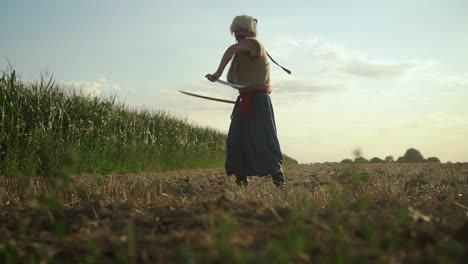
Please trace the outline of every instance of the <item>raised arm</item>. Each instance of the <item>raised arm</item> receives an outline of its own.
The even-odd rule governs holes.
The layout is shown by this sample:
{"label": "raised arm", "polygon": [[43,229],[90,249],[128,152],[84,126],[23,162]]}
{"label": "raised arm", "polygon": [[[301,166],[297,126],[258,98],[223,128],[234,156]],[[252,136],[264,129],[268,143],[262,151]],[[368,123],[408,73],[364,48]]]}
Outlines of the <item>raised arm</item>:
{"label": "raised arm", "polygon": [[205,77],[209,80],[213,82],[221,76],[226,66],[233,57],[237,52],[238,46],[238,44],[233,44],[235,45],[231,45],[225,52],[215,73],[211,74],[207,74]]}
{"label": "raised arm", "polygon": [[254,41],[246,40],[242,40],[235,44],[230,46],[225,52],[218,67],[218,68],[215,73],[211,74],[207,74],[205,77],[209,80],[213,82],[221,76],[226,66],[236,53],[242,52],[246,53],[255,54],[257,51],[257,46],[255,42]]}

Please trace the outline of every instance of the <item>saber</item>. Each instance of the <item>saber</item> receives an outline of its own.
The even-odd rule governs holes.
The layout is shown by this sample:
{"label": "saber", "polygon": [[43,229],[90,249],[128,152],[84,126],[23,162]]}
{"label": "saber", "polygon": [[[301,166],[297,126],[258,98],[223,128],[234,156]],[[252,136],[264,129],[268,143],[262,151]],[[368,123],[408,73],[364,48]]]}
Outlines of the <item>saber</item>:
{"label": "saber", "polygon": [[229,86],[233,88],[238,89],[246,88],[246,86],[244,85],[239,84],[235,84],[225,81],[218,79],[215,80],[215,81],[222,84]]}
{"label": "saber", "polygon": [[180,90],[178,91],[180,92],[187,95],[196,97],[209,100],[221,102],[227,103],[234,104],[237,102],[229,100],[215,98],[211,97],[203,96],[187,92]]}

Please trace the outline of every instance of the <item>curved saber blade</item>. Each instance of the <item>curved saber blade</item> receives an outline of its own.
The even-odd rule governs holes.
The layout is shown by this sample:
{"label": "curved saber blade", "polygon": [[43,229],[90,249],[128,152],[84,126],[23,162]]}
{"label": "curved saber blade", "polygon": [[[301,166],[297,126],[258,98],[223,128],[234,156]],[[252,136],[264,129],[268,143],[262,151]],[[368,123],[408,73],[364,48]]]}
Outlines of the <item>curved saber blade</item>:
{"label": "curved saber blade", "polygon": [[234,101],[221,99],[215,98],[204,96],[199,95],[187,92],[180,90],[178,91],[180,92],[187,95],[196,97],[209,100],[221,102],[235,104],[236,102]]}
{"label": "curved saber blade", "polygon": [[224,85],[226,85],[231,87],[235,89],[239,89],[246,88],[246,86],[245,85],[237,84],[232,83],[218,79],[215,80],[215,81]]}

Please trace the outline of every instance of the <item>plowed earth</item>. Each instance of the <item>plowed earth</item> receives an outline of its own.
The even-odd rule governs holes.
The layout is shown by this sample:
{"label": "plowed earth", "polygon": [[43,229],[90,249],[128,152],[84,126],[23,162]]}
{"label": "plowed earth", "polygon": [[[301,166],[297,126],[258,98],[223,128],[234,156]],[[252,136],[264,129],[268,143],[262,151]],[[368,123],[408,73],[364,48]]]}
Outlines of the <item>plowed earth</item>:
{"label": "plowed earth", "polygon": [[282,263],[307,263],[311,262],[330,263],[468,263],[468,164],[378,164],[356,165],[329,164],[325,165],[301,165],[285,168],[287,186],[282,189],[276,188],[269,177],[251,177],[248,188],[237,188],[232,177],[227,177],[221,169],[113,175],[85,175],[73,177],[62,185],[35,178],[12,178],[0,177],[0,262],[5,263],[55,263]]}

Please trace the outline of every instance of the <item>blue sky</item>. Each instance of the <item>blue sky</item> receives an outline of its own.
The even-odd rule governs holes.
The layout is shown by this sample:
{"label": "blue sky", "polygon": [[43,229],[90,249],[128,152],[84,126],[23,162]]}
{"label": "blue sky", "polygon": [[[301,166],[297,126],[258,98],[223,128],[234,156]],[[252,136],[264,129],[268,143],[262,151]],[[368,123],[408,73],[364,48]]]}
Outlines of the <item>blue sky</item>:
{"label": "blue sky", "polygon": [[302,162],[338,161],[351,156],[354,148],[361,148],[365,157],[401,156],[409,147],[416,147],[426,156],[436,156],[445,161],[467,161],[468,153],[468,68],[468,35],[466,31],[468,2],[460,0],[438,1],[433,0],[391,1],[186,1],[18,1],[2,0],[0,22],[0,59],[6,69],[7,59],[25,80],[37,80],[41,73],[50,72],[61,85],[103,96],[116,93],[119,99],[130,106],[162,110],[200,125],[208,126],[227,132],[231,106],[178,95],[178,89],[231,99],[235,99],[236,91],[204,80],[205,74],[214,72],[225,49],[235,41],[228,31],[234,15],[247,14],[259,19],[259,37],[271,55],[279,62],[293,71],[293,75],[287,75],[274,65],[271,70],[274,91],[273,98],[280,142],[284,152]]}

